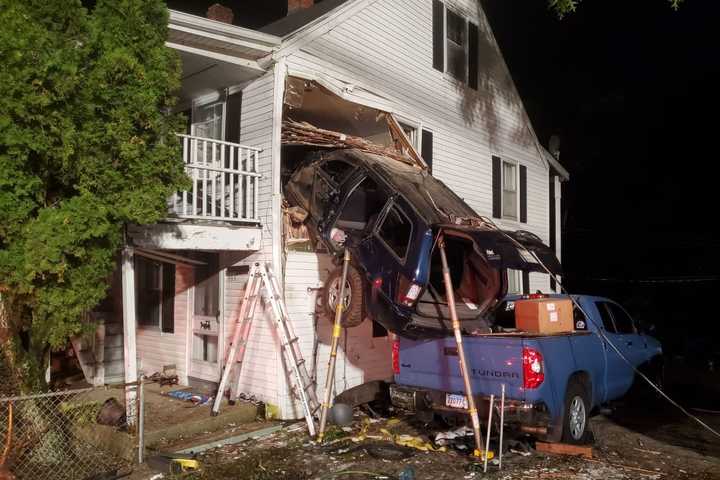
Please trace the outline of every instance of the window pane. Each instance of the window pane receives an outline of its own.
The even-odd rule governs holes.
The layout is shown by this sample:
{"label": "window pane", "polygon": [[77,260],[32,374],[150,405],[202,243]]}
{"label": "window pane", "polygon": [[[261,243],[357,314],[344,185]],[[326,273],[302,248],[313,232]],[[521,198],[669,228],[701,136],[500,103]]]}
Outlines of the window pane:
{"label": "window pane", "polygon": [[517,196],[516,192],[504,190],[503,193],[503,218],[517,219]]}
{"label": "window pane", "polygon": [[409,219],[403,214],[396,207],[392,207],[385,218],[379,231],[379,235],[384,242],[403,260],[406,255],[410,240],[412,229]]}
{"label": "window pane", "polygon": [[596,305],[601,317],[604,327],[606,331],[612,333],[616,333],[616,330],[609,312],[606,302],[596,302]]}
{"label": "window pane", "polygon": [[503,186],[505,190],[512,191],[516,191],[517,189],[516,166],[513,164],[503,162]]}
{"label": "window pane", "polygon": [[522,293],[522,289],[520,272],[519,270],[507,269],[508,285],[508,294],[518,294]]}
{"label": "window pane", "polygon": [[195,333],[193,337],[193,347],[192,360],[201,361],[213,363],[217,363],[218,351],[218,336],[204,335]]}
{"label": "window pane", "polygon": [[162,293],[161,286],[162,264],[145,258],[140,256],[135,256],[135,263],[136,306],[137,323],[140,325],[151,326],[160,326],[161,301]]}
{"label": "window pane", "polygon": [[209,271],[209,268],[197,269],[198,278],[198,282],[195,287],[195,292],[194,311],[195,315],[210,316],[217,316],[219,313],[219,275]]}
{"label": "window pane", "polygon": [[[349,197],[338,219],[336,226],[341,229],[359,232],[363,232],[374,223],[387,201],[388,197],[384,191],[380,189],[376,182],[371,177],[366,177],[356,188]],[[353,232],[345,232],[350,234]]]}
{"label": "window pane", "polygon": [[617,329],[617,333],[626,334],[631,334],[635,333],[632,320],[631,318],[622,308],[615,304],[609,303],[608,306],[613,315],[614,322]]}
{"label": "window pane", "polygon": [[223,101],[218,103],[196,106],[193,112],[193,135],[200,137],[214,139],[222,139],[223,115]]}
{"label": "window pane", "polygon": [[447,53],[447,72],[459,80],[466,81],[467,77],[467,70],[466,66],[467,62],[466,48],[467,40],[467,25],[465,19],[459,15],[447,9],[447,39],[446,43]]}

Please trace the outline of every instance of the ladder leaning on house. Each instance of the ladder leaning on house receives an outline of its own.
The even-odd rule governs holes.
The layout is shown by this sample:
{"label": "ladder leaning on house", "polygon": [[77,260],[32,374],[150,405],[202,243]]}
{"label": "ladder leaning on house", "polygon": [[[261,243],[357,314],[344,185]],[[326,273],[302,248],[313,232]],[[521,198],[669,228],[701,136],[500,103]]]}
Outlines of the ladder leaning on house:
{"label": "ladder leaning on house", "polygon": [[279,283],[269,268],[260,262],[256,262],[251,267],[232,338],[228,355],[222,373],[218,391],[213,404],[212,415],[217,415],[228,384],[233,365],[236,361],[238,365],[236,376],[238,383],[233,400],[237,400],[240,392],[239,381],[256,306],[263,286],[267,293],[267,297],[272,307],[273,320],[279,337],[285,363],[289,368],[295,384],[292,388],[294,394],[301,402],[310,435],[315,436],[315,425],[313,417],[320,405],[315,392],[315,384],[308,372],[300,350],[299,343],[289,318],[284,300],[280,293]]}

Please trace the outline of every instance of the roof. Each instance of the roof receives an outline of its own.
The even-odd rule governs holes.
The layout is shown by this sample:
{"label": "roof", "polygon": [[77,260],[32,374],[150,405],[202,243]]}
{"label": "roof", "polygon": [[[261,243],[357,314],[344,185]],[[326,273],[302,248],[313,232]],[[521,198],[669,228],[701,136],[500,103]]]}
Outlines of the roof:
{"label": "roof", "polygon": [[308,8],[299,10],[294,13],[260,28],[258,31],[280,37],[285,37],[309,24],[348,1],[349,0],[324,0]]}
{"label": "roof", "polygon": [[545,147],[540,147],[542,148],[542,152],[546,160],[552,169],[556,171],[563,181],[566,181],[570,179],[570,175],[568,171],[562,166],[555,156],[550,153]]}

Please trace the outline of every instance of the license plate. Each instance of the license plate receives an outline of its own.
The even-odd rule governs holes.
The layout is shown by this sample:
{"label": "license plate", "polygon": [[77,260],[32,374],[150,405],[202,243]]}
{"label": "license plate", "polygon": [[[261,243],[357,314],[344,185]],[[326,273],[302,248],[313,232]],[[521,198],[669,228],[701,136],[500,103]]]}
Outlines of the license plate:
{"label": "license plate", "polygon": [[454,408],[467,409],[468,407],[467,397],[463,395],[455,394],[446,394],[446,406]]}

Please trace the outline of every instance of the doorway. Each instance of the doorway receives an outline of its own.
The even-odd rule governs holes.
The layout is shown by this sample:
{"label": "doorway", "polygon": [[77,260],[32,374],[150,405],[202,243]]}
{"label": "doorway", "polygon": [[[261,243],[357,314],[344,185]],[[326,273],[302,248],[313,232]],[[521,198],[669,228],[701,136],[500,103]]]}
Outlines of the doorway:
{"label": "doorway", "polygon": [[217,255],[212,255],[212,260],[206,265],[197,268],[195,272],[196,280],[192,295],[193,297],[191,329],[189,340],[189,347],[190,361],[189,376],[195,378],[210,382],[218,382],[221,370],[221,363],[224,358],[224,319],[223,305],[224,299],[223,270],[219,270],[218,266]]}

